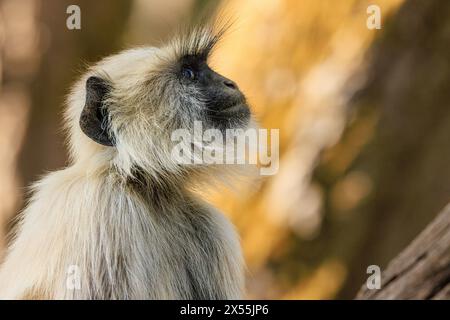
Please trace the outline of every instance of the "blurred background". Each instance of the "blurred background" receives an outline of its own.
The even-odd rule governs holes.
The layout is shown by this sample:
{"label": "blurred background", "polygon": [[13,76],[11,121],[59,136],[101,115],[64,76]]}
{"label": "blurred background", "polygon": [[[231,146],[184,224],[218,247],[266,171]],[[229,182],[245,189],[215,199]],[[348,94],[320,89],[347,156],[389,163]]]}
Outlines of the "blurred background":
{"label": "blurred background", "polygon": [[[70,86],[88,64],[122,49],[138,45],[159,45],[182,24],[218,10],[237,20],[212,57],[212,66],[226,76],[235,80],[246,94],[262,127],[280,128],[280,169],[278,173],[237,193],[223,189],[210,199],[230,217],[240,233],[247,264],[247,298],[274,299],[319,299],[352,298],[367,278],[366,268],[374,263],[382,268],[413,239],[450,199],[450,2],[443,0],[379,0],[373,1],[355,0],[337,1],[315,0],[136,0],[132,1],[0,0],[0,257],[3,253],[12,218],[21,210],[26,200],[26,187],[46,172],[63,167],[68,163],[62,128],[64,100]],[[366,25],[367,6],[377,4],[381,10],[381,29],[369,30]],[[81,30],[67,30],[67,6],[77,4],[81,10]]]}

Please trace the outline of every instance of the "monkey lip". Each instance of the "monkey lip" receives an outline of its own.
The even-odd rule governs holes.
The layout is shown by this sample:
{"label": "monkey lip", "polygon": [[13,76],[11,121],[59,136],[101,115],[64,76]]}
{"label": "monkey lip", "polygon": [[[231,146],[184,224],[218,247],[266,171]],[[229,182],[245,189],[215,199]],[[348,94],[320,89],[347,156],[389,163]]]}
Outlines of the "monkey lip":
{"label": "monkey lip", "polygon": [[248,110],[248,108],[247,104],[243,103],[239,103],[232,105],[222,110],[221,109],[221,113],[228,114],[233,114],[238,112],[242,112],[243,111]]}

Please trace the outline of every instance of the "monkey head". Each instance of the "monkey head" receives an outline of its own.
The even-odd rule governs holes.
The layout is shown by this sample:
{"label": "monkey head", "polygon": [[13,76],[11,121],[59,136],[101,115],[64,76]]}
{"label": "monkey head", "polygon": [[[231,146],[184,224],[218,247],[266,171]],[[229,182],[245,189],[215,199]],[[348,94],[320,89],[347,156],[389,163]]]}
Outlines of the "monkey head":
{"label": "monkey head", "polygon": [[173,131],[181,128],[192,129],[195,121],[201,121],[205,129],[214,128],[223,132],[229,129],[246,129],[251,122],[251,113],[245,98],[236,83],[212,70],[208,64],[208,57],[223,32],[215,32],[211,27],[201,27],[190,31],[185,35],[177,37],[161,48],[147,47],[128,50],[104,59],[88,71],[76,85],[69,96],[66,117],[71,138],[71,153],[73,158],[89,160],[95,158],[130,173],[134,167],[140,167],[148,171],[154,170],[185,170],[173,161],[171,154],[173,143],[170,138]]}

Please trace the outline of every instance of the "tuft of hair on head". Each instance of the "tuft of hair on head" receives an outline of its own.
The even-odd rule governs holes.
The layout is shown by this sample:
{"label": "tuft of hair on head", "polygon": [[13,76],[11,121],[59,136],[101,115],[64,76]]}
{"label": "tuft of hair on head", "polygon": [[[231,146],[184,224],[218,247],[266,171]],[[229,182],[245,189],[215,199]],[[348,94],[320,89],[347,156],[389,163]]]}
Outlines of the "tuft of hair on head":
{"label": "tuft of hair on head", "polygon": [[219,41],[223,38],[224,34],[230,29],[234,22],[229,18],[216,18],[209,21],[203,21],[195,25],[185,27],[179,30],[167,46],[173,50],[174,58],[177,59],[187,56],[197,56],[204,60],[207,60]]}

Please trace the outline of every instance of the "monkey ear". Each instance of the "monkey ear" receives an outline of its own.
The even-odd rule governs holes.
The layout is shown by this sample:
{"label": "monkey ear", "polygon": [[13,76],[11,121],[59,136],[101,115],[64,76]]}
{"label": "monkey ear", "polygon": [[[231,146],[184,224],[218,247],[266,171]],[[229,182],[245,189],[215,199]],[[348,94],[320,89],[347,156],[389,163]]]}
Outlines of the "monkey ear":
{"label": "monkey ear", "polygon": [[103,105],[105,97],[112,87],[108,82],[98,77],[92,76],[86,80],[86,102],[79,121],[82,131],[91,139],[100,144],[107,146],[114,146],[115,144],[114,137],[109,134],[109,119],[108,112]]}

